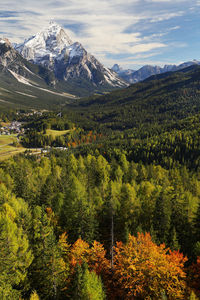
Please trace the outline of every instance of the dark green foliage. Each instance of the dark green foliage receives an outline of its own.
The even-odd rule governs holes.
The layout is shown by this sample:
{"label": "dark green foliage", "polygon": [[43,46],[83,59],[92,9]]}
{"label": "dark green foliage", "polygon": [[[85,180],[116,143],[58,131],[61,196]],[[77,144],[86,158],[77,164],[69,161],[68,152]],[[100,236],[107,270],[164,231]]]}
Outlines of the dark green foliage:
{"label": "dark green foliage", "polygon": [[170,231],[171,215],[171,205],[168,191],[162,191],[160,192],[155,204],[153,220],[154,224],[154,229],[156,233],[157,238],[160,244],[161,243],[167,243],[168,239],[168,235]]}

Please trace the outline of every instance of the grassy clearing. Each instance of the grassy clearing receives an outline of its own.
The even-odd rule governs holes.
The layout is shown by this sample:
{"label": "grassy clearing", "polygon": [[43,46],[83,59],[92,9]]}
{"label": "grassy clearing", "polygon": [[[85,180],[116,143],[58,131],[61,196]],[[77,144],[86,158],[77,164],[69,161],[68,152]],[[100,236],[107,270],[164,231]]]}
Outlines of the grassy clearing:
{"label": "grassy clearing", "polygon": [[53,136],[53,138],[56,138],[57,136],[61,136],[66,134],[71,131],[69,130],[65,130],[61,131],[49,129],[47,129],[46,132],[45,136],[46,135],[50,136],[49,135]]}
{"label": "grassy clearing", "polygon": [[0,120],[0,122],[1,126],[6,127],[4,126],[8,126],[12,123],[10,122],[4,122]]}
{"label": "grassy clearing", "polygon": [[14,135],[0,135],[0,161],[7,159],[12,156],[19,153],[24,152],[26,149],[22,147],[16,147],[11,144],[14,144],[12,143],[17,141],[17,139],[16,135],[12,134]]}
{"label": "grassy clearing", "polygon": [[19,147],[15,147],[8,145],[9,146],[1,147],[0,150],[0,161],[5,160],[13,156],[14,155],[24,152],[26,149],[27,148]]}
{"label": "grassy clearing", "polygon": [[0,135],[0,146],[3,146],[9,144],[9,145],[16,141],[17,141],[17,135],[15,134],[16,135],[12,134],[14,135]]}

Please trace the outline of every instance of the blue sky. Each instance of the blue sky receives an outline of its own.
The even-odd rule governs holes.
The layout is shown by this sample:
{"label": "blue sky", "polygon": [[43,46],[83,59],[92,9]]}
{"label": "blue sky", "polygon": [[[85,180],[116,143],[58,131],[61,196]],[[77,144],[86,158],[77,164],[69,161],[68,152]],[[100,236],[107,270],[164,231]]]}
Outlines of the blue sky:
{"label": "blue sky", "polygon": [[110,67],[115,63],[119,63],[122,67],[136,69],[146,64],[156,65],[175,64],[195,59],[200,60],[200,0],[105,0],[62,0],[58,1],[44,0],[0,0],[0,36],[9,38],[13,42],[20,42],[41,30],[52,19],[64,28],[73,41],[77,41],[81,42],[88,52],[92,54],[108,67]]}

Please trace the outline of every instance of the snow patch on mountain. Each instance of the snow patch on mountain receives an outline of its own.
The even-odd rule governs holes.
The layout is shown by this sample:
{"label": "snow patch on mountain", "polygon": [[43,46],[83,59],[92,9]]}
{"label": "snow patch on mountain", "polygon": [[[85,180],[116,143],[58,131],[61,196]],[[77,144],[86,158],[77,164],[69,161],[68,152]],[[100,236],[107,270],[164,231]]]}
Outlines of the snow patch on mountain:
{"label": "snow patch on mountain", "polygon": [[44,88],[39,87],[35,87],[41,90],[45,91],[52,94],[64,97],[76,99],[77,97],[74,95],[66,93],[60,93],[49,90]]}
{"label": "snow patch on mountain", "polygon": [[105,68],[105,77],[107,82],[112,85],[115,86],[121,87],[125,85],[123,83],[122,85],[121,79],[117,78],[116,77],[115,73],[110,70],[107,68]]}
{"label": "snow patch on mountain", "polygon": [[18,82],[31,86],[34,86],[28,81],[29,80],[24,77],[20,75],[9,69],[8,69],[11,74],[16,78]]}
{"label": "snow patch on mountain", "polygon": [[35,83],[34,84],[36,85],[30,84],[34,82],[30,81],[26,78],[20,75],[9,69],[8,69],[11,74],[17,79],[17,81],[24,84],[41,90],[52,94],[64,97],[71,98],[77,98],[77,97],[71,94],[65,93],[58,93],[44,88],[40,87]]}
{"label": "snow patch on mountain", "polygon": [[25,93],[17,91],[16,92],[16,93],[26,96],[33,98],[38,98],[36,96]]}
{"label": "snow patch on mountain", "polygon": [[84,55],[84,49],[80,43],[76,42],[74,44],[69,47],[69,58],[70,56],[69,63],[70,63],[74,56],[75,57],[77,56],[80,57]]}

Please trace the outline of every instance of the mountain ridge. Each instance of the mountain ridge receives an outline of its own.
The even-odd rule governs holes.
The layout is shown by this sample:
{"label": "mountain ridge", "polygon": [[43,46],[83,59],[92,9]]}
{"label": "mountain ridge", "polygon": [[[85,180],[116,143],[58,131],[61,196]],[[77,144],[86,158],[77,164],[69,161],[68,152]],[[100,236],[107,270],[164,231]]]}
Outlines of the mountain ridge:
{"label": "mountain ridge", "polygon": [[165,65],[164,67],[148,65],[145,65],[138,69],[139,70],[124,69],[117,64],[114,64],[112,68],[111,69],[113,70],[120,76],[125,80],[130,83],[130,84],[135,83],[142,81],[151,76],[154,75],[160,74],[171,71],[177,71],[189,67],[187,66],[196,65],[200,65],[200,61],[194,60],[182,63],[178,65]]}
{"label": "mountain ridge", "polygon": [[94,96],[87,99],[88,100],[79,99],[75,106],[75,110],[80,111],[83,116],[83,120],[87,119],[88,113],[91,121],[102,127],[122,130],[132,128],[139,127],[142,129],[147,124],[154,124],[154,115],[157,114],[157,124],[166,124],[174,120],[180,120],[200,112],[200,65],[194,65],[175,72],[170,71],[170,72],[152,76],[141,82],[131,85],[127,88],[112,92],[103,96]]}

